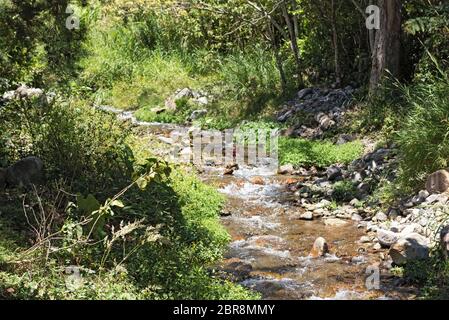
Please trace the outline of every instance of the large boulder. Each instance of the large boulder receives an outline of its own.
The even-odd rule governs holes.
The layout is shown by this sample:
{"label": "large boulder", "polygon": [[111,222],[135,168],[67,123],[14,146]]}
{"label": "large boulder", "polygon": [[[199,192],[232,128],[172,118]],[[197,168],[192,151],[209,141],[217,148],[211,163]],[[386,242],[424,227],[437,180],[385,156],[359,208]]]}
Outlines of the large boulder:
{"label": "large boulder", "polygon": [[389,254],[396,265],[400,266],[405,265],[408,261],[415,260],[421,260],[429,258],[429,243],[428,239],[416,233],[413,233],[399,239],[390,249]]}
{"label": "large boulder", "polygon": [[426,189],[430,194],[439,193],[443,193],[449,190],[449,172],[445,170],[439,170],[428,177],[426,184]]}
{"label": "large boulder", "polygon": [[385,247],[390,247],[393,245],[400,239],[401,235],[392,231],[382,229],[378,229],[377,232],[377,238],[380,244]]}
{"label": "large boulder", "polygon": [[329,251],[329,248],[327,242],[324,238],[320,237],[315,240],[314,244],[310,253],[310,257],[315,258],[321,257],[326,255]]}

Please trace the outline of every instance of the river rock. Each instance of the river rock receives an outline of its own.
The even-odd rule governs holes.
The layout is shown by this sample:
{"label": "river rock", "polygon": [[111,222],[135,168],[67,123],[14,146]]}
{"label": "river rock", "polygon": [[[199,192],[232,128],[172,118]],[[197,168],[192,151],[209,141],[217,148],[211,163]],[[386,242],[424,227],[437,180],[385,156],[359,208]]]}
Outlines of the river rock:
{"label": "river rock", "polygon": [[304,220],[309,221],[313,220],[313,213],[309,211],[306,212],[300,215],[300,220]]}
{"label": "river rock", "polygon": [[259,176],[255,176],[257,177],[252,177],[250,180],[250,181],[252,184],[261,185],[265,185],[265,182],[263,178]]}
{"label": "river rock", "polygon": [[400,234],[388,230],[380,229],[381,228],[377,229],[377,240],[378,238],[380,244],[385,247],[390,247],[398,241],[400,237]]}
{"label": "river rock", "polygon": [[285,175],[292,174],[294,172],[294,168],[293,165],[289,164],[279,167],[278,174]]}
{"label": "river rock", "polygon": [[429,241],[424,237],[416,233],[413,233],[399,239],[390,249],[389,254],[393,260],[396,265],[401,266],[412,260],[418,260],[427,259],[429,256]]}
{"label": "river rock", "polygon": [[348,222],[341,219],[335,218],[328,218],[330,219],[325,219],[324,222],[326,226],[339,227],[340,227],[344,226],[348,224]]}
{"label": "river rock", "polygon": [[359,242],[363,244],[364,243],[369,243],[371,242],[371,238],[368,236],[362,236],[359,241]]}
{"label": "river rock", "polygon": [[329,252],[329,248],[327,242],[324,238],[320,237],[315,240],[314,244],[310,253],[310,255],[312,258],[316,258],[321,257],[325,255]]}
{"label": "river rock", "polygon": [[342,171],[340,167],[336,166],[330,166],[326,171],[327,176],[328,180],[332,181],[335,180],[341,176],[342,176]]}
{"label": "river rock", "polygon": [[430,194],[437,193],[443,193],[449,190],[449,172],[445,170],[439,170],[428,177],[426,184],[426,189]]}
{"label": "river rock", "polygon": [[373,221],[375,221],[384,222],[388,220],[388,218],[386,214],[382,212],[379,212],[374,216]]}

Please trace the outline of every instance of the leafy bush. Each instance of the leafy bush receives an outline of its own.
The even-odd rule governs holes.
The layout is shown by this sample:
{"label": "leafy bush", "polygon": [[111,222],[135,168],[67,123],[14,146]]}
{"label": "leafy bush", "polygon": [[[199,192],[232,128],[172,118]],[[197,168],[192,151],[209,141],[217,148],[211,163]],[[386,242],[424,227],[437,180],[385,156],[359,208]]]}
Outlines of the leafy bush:
{"label": "leafy bush", "polygon": [[[130,142],[137,141],[113,117],[74,101],[68,103],[58,100],[48,105],[37,100],[31,101],[21,100],[1,108],[2,123],[1,132],[7,136],[7,148],[1,151],[9,163],[27,154],[34,154],[43,158],[48,175],[46,185],[23,197],[20,190],[1,191],[0,204],[6,211],[0,218],[0,230],[23,230],[14,236],[0,231],[0,296],[5,298],[54,299],[242,299],[257,297],[239,286],[219,279],[209,268],[221,257],[231,237],[220,224],[218,215],[224,198],[212,188],[206,186],[195,177],[154,158],[135,158]],[[70,289],[63,274],[67,265],[78,265],[83,271],[83,284],[78,288]]]}
{"label": "leafy bush", "polygon": [[332,198],[336,200],[337,201],[349,201],[355,198],[356,198],[359,193],[357,190],[356,186],[350,181],[340,181],[336,183],[335,183],[333,187],[333,189]]}
{"label": "leafy bush", "polygon": [[133,156],[125,141],[129,134],[129,130],[122,125],[118,124],[114,116],[108,115],[76,101],[66,102],[59,99],[50,104],[44,103],[40,99],[34,100],[18,100],[10,103],[0,110],[0,117],[5,121],[0,123],[1,133],[1,140],[8,141],[6,148],[2,150],[2,157],[12,162],[29,155],[34,155],[42,158],[49,178],[55,179],[61,177],[75,184],[74,188],[92,189],[97,192],[106,191],[110,192],[113,185],[120,187],[120,181],[124,182],[131,176]]}

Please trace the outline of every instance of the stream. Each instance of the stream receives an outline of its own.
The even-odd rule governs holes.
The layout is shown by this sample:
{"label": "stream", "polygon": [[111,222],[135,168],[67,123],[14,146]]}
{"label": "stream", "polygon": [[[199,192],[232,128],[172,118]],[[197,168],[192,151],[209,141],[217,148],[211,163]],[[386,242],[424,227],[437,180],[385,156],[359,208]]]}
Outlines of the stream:
{"label": "stream", "polygon": [[[255,177],[250,169],[235,171],[234,176],[203,174],[203,181],[215,187],[228,198],[222,222],[232,237],[232,241],[223,261],[218,268],[232,275],[233,280],[249,288],[261,293],[264,299],[358,299],[407,299],[413,291],[408,288],[400,287],[391,275],[381,273],[381,284],[379,290],[368,290],[366,286],[367,267],[381,265],[379,252],[370,252],[368,248],[359,243],[361,236],[365,235],[365,230],[357,228],[357,223],[349,220],[345,226],[326,226],[322,220],[303,221],[298,218],[301,208],[295,206],[293,193],[288,186],[296,182],[301,181],[301,177],[280,176],[273,173],[261,176],[259,168]],[[309,253],[317,237],[324,237],[328,242],[330,252],[321,258],[310,258]]]}
{"label": "stream", "polygon": [[[323,220],[303,221],[298,218],[304,210],[299,206],[297,197],[289,186],[301,181],[304,177],[279,175],[265,168],[246,167],[240,168],[231,175],[223,175],[224,168],[212,166],[203,166],[200,175],[203,182],[214,187],[228,199],[220,220],[231,236],[232,240],[223,260],[215,267],[224,277],[260,293],[263,299],[330,299],[334,300],[369,299],[412,299],[416,293],[415,289],[405,285],[382,266],[383,258],[389,253],[385,250],[376,251],[358,241],[366,234],[364,228],[358,228],[357,222],[348,219],[343,226],[327,226]],[[142,138],[166,144],[172,131],[186,129],[175,125],[142,122],[135,119],[133,114],[129,112],[120,113],[110,108],[104,111],[117,113],[119,118],[133,123]],[[317,237],[324,237],[329,245],[329,253],[320,258],[311,258],[309,254]],[[380,285],[377,289],[369,290],[365,282],[372,273],[367,273],[370,267],[378,267],[380,278]],[[160,157],[168,156],[168,147],[157,148]]]}

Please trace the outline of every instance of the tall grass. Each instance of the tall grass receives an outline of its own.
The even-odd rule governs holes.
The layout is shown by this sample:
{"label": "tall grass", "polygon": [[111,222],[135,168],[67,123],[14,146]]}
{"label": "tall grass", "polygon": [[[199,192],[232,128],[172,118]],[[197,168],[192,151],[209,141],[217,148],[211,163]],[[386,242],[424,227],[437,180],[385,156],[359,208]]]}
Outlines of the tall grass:
{"label": "tall grass", "polygon": [[403,89],[404,95],[407,101],[410,112],[398,135],[398,142],[401,152],[401,179],[404,185],[412,187],[421,186],[427,175],[434,171],[448,167],[449,157],[449,80],[441,78],[427,83],[422,83],[409,87]]}

